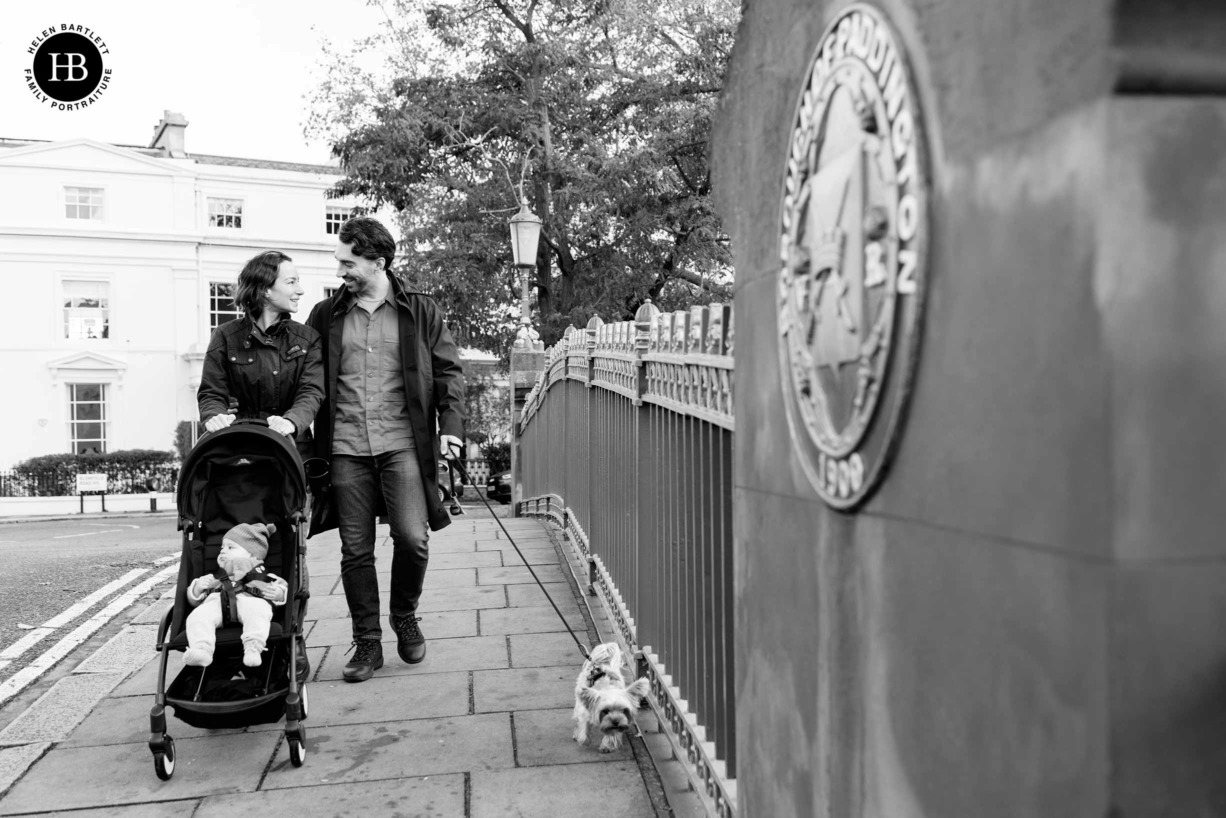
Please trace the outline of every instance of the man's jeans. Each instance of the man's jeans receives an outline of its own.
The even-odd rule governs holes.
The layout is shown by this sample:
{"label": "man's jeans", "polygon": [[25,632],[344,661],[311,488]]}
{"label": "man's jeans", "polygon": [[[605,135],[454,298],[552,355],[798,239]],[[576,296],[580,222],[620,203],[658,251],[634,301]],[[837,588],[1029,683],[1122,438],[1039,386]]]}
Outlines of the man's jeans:
{"label": "man's jeans", "polygon": [[374,551],[376,492],[381,491],[386,505],[393,543],[390,606],[391,615],[415,614],[421,594],[428,560],[428,513],[422,477],[415,453],[411,450],[399,450],[375,456],[334,455],[331,464],[331,483],[338,506],[341,543],[341,576],[352,620],[353,638],[381,640],[380,613]]}

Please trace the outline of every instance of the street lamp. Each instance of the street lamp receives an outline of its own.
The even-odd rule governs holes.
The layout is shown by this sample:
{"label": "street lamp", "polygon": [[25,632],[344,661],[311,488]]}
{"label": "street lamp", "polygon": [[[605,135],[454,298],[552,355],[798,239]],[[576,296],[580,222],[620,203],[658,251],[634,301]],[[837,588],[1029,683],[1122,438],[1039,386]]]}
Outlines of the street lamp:
{"label": "street lamp", "polygon": [[535,349],[540,335],[530,326],[529,294],[531,271],[536,265],[538,243],[542,223],[540,218],[530,211],[526,197],[521,200],[520,210],[509,220],[514,266],[522,271],[524,277],[522,287],[520,325],[514,344],[517,348]]}

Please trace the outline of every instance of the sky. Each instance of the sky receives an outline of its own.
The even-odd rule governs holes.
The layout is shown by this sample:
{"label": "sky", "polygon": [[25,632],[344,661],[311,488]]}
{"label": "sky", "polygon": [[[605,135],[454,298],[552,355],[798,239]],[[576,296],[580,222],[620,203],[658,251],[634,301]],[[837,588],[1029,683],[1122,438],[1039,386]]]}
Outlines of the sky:
{"label": "sky", "polygon": [[[50,0],[45,3],[5,2],[0,33],[0,137],[53,140],[84,138],[119,144],[147,145],[165,109],[181,113],[187,118],[186,145],[187,152],[311,163],[329,162],[327,144],[308,141],[303,134],[310,94],[321,75],[321,43],[326,37],[336,49],[351,50],[355,41],[386,22],[383,10],[362,0],[142,0]],[[87,26],[103,39],[111,53],[102,59],[113,72],[110,83],[92,106],[74,111],[54,111],[27,88],[24,70],[32,66],[31,43],[45,29],[66,24]]]}

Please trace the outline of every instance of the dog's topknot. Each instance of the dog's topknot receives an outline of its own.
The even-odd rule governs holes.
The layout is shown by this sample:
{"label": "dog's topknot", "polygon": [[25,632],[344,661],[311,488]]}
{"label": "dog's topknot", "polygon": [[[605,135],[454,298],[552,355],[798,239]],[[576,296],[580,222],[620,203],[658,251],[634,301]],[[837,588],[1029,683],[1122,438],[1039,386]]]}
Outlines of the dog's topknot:
{"label": "dog's topknot", "polygon": [[621,662],[621,652],[617,642],[610,642],[598,645],[591,650],[590,655],[590,661],[596,665],[607,665],[620,666]]}

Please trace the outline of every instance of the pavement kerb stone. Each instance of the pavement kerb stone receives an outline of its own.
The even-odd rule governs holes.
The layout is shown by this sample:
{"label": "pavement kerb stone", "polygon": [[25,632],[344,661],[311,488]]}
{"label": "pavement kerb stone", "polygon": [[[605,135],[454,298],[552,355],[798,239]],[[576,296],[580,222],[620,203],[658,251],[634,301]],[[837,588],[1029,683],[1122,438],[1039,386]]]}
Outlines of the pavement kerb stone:
{"label": "pavement kerb stone", "polygon": [[0,525],[20,523],[41,522],[55,522],[85,520],[90,520],[99,518],[120,520],[121,519],[147,519],[173,517],[177,516],[177,510],[161,510],[156,512],[138,512],[134,511],[106,512],[99,511],[82,514],[59,514],[0,517]]}

